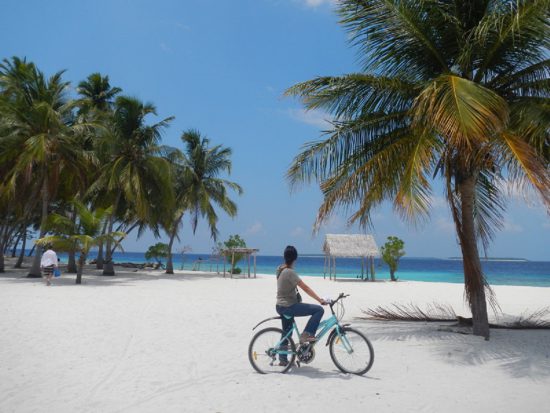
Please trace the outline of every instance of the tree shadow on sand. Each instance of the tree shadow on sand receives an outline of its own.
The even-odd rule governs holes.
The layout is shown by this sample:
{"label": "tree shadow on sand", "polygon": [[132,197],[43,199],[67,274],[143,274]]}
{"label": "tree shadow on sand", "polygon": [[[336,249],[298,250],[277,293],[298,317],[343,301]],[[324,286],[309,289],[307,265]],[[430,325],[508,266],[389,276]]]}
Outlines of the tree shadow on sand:
{"label": "tree shadow on sand", "polygon": [[469,334],[460,334],[450,330],[454,323],[432,322],[415,322],[377,321],[356,319],[352,324],[366,333],[369,338],[374,341],[403,341],[405,346],[407,341],[425,342],[425,347],[436,356],[447,363],[468,366],[476,366],[491,363],[497,363],[500,368],[512,377],[517,378],[529,377],[534,380],[544,379],[550,377],[550,330],[513,330],[491,329],[491,339],[487,341]]}

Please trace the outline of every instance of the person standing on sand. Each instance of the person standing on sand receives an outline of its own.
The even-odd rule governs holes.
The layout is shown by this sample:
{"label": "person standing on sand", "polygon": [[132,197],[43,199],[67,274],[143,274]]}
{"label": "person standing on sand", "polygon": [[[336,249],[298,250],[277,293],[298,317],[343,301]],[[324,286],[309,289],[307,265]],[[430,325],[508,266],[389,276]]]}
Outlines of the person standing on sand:
{"label": "person standing on sand", "polygon": [[51,280],[53,276],[54,269],[58,269],[58,259],[56,253],[53,251],[51,243],[45,246],[46,250],[42,256],[40,265],[43,276],[46,280],[46,285],[49,286],[51,285]]}
{"label": "person standing on sand", "polygon": [[[325,310],[319,305],[303,303],[297,289],[298,286],[306,293],[321,304],[326,306],[327,302],[321,298],[303,281],[300,278],[293,268],[298,256],[297,249],[293,246],[287,246],[284,251],[284,257],[285,263],[278,267],[277,272],[277,289],[276,310],[278,314],[282,316],[282,320],[283,338],[292,328],[293,318],[288,319],[284,316],[298,317],[305,316],[311,316],[306,325],[303,332],[300,337],[300,344],[310,343],[315,341],[315,334]],[[286,355],[280,355],[280,365],[286,365],[288,362]]]}

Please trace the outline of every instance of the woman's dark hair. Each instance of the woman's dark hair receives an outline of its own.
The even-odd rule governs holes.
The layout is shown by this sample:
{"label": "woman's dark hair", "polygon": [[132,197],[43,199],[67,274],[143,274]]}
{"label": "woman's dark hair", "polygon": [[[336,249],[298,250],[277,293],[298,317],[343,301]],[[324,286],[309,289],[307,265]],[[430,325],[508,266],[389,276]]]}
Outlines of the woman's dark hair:
{"label": "woman's dark hair", "polygon": [[293,246],[287,246],[284,251],[284,258],[286,265],[289,265],[296,261],[298,257],[298,253],[295,247]]}

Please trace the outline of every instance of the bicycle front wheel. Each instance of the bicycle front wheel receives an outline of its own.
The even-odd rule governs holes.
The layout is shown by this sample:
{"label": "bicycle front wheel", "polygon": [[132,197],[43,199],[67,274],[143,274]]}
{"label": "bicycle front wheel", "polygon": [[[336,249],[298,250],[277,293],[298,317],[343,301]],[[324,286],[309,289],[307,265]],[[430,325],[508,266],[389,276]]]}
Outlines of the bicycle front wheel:
{"label": "bicycle front wheel", "polygon": [[345,373],[363,375],[371,368],[374,361],[374,351],[370,342],[364,334],[357,330],[350,328],[345,328],[340,330],[342,335],[334,334],[332,337],[329,344],[330,355],[332,360],[338,369]]}
{"label": "bicycle front wheel", "polygon": [[252,339],[249,346],[248,353],[249,360],[254,369],[262,374],[277,373],[286,373],[293,365],[296,355],[296,348],[292,338],[285,339],[286,343],[282,342],[283,333],[282,329],[271,327],[259,331]]}

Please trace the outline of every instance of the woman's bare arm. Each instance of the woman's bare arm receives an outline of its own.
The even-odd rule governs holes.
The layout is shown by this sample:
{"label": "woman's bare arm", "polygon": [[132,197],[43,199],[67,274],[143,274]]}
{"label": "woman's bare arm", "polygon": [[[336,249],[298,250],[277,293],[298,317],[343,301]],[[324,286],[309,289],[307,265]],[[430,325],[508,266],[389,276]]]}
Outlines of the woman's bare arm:
{"label": "woman's bare arm", "polygon": [[306,293],[321,304],[324,305],[326,304],[325,300],[324,300],[317,295],[304,281],[300,280],[298,284],[299,287]]}

